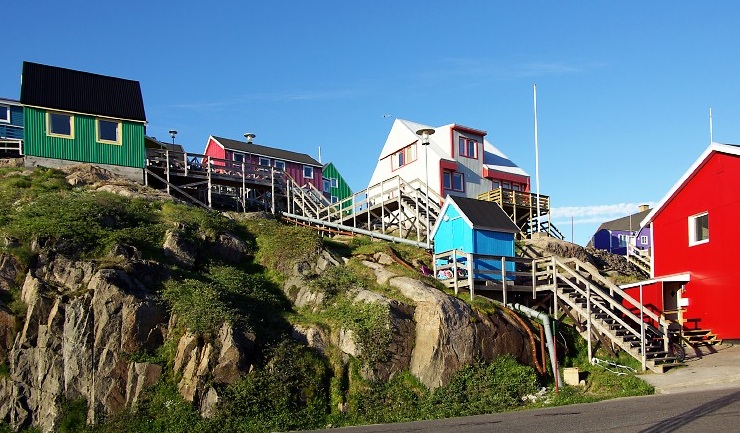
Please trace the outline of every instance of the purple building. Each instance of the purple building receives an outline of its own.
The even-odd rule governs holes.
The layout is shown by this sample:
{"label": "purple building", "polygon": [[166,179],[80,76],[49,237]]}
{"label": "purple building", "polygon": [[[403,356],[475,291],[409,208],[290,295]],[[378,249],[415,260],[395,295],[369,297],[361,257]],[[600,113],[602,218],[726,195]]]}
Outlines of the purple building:
{"label": "purple building", "polygon": [[638,213],[630,215],[614,220],[602,223],[595,233],[587,246],[607,251],[614,254],[627,255],[628,247],[631,244],[638,249],[645,250],[651,247],[652,238],[649,227],[640,227],[641,221],[649,214],[650,210],[646,205],[642,205]]}

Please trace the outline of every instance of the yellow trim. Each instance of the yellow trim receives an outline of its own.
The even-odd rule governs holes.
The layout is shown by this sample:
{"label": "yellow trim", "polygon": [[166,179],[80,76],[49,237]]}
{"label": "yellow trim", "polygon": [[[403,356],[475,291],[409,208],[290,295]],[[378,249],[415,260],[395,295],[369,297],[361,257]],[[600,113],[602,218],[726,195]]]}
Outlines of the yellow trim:
{"label": "yellow trim", "polygon": [[57,109],[46,107],[31,105],[22,105],[25,107],[37,109],[42,110],[46,112],[50,111],[60,113],[67,113],[73,115],[79,115],[97,118],[110,119],[118,121],[134,122],[135,123],[148,124],[148,121],[137,120],[122,118],[106,116],[67,110]]}
{"label": "yellow trim", "polygon": [[[75,116],[71,114],[63,112],[53,111],[46,111],[46,135],[48,136],[67,139],[75,139]],[[51,130],[50,114],[64,115],[62,116],[69,116],[70,122],[70,135],[52,133]]]}
{"label": "yellow trim", "polygon": [[[119,121],[112,121],[106,118],[95,118],[96,142],[105,144],[118,145],[122,145],[122,137],[123,133],[122,128],[122,123]],[[104,121],[117,124],[117,141],[106,140],[100,138],[100,134],[99,125],[101,120]]]}

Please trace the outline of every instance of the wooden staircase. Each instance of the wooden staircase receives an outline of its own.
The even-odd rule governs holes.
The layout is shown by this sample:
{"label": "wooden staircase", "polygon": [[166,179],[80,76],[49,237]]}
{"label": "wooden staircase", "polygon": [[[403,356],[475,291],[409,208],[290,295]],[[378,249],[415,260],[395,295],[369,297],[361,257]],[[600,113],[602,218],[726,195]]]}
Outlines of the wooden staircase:
{"label": "wooden staircase", "polygon": [[681,364],[667,351],[668,344],[667,333],[669,323],[665,319],[646,308],[635,299],[598,273],[596,269],[574,258],[568,259],[549,257],[534,261],[537,291],[550,291],[555,293],[557,309],[562,310],[574,320],[576,327],[588,342],[589,348],[589,359],[592,358],[592,342],[594,338],[598,340],[610,350],[619,348],[641,362],[646,369],[662,373],[667,369]]}
{"label": "wooden staircase", "polygon": [[682,332],[682,336],[684,341],[691,346],[695,347],[703,345],[710,345],[721,344],[722,340],[718,339],[716,335],[710,330],[702,329],[684,329]]}
{"label": "wooden staircase", "polygon": [[650,256],[648,251],[635,248],[631,245],[628,245],[627,250],[627,260],[649,276],[651,275],[651,261]]}

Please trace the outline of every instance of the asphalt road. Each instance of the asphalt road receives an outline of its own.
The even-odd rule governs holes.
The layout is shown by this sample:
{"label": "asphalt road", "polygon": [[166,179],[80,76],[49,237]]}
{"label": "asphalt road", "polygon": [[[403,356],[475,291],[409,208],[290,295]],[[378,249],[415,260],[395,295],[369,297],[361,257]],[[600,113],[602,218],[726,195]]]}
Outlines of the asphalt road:
{"label": "asphalt road", "polygon": [[603,432],[641,433],[694,432],[740,432],[740,387],[693,392],[625,398],[593,403],[469,417],[407,423],[342,428],[316,431],[355,433],[406,432],[471,433],[490,432],[521,433],[580,433]]}

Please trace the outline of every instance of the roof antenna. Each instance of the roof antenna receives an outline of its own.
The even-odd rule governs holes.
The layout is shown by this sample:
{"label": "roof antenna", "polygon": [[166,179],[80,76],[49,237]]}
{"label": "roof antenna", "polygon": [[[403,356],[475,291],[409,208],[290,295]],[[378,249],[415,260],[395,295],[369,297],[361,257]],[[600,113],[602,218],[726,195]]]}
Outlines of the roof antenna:
{"label": "roof antenna", "polygon": [[713,142],[713,126],[712,113],[712,109],[710,106],[709,113],[709,120],[710,140],[710,144],[714,143]]}

